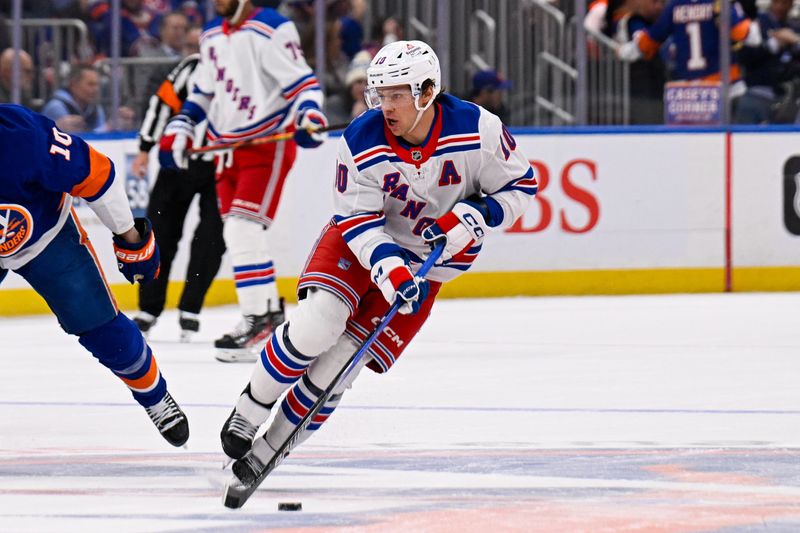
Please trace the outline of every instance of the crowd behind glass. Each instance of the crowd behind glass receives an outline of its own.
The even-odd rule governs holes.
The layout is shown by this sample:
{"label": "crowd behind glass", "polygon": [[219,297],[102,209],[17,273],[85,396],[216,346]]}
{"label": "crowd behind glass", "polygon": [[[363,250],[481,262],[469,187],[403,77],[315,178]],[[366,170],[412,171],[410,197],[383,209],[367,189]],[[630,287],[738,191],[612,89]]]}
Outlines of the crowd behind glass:
{"label": "crowd behind glass", "polygon": [[[75,132],[102,132],[110,130],[108,59],[111,40],[111,9],[108,0],[26,0],[23,4],[23,18],[81,19],[87,28],[90,50],[64,50],[61,57],[45,56],[30,48],[20,54],[20,103],[51,117],[63,130]],[[800,23],[791,18],[792,0],[771,0],[760,9],[753,0],[739,0],[745,16],[758,21],[763,40],[758,46],[735,46],[733,59],[743,70],[741,89],[733,102],[732,122],[747,124],[796,123],[800,98]],[[121,0],[121,57],[151,59],[126,72],[133,97],[126,99],[116,111],[118,130],[137,130],[149,97],[179,59],[197,51],[202,26],[213,7],[206,4],[212,0]],[[366,85],[366,69],[375,52],[383,45],[405,37],[400,17],[384,17],[367,24],[367,0],[327,0],[325,76],[326,112],[332,123],[345,122],[364,111],[363,91]],[[630,70],[631,124],[659,124],[663,122],[663,86],[671,77],[671,44],[668,39],[654,57],[633,62]],[[653,23],[665,7],[665,0],[595,0],[588,5],[584,26],[605,34],[621,44],[631,39],[635,30]],[[473,72],[470,94],[459,94],[498,114],[508,122],[507,92],[514,84],[493,69]],[[255,5],[277,8],[296,23],[308,63],[314,68],[320,59],[315,57],[314,0],[252,0]],[[10,24],[11,0],[0,1],[0,102],[11,102],[13,48]],[[34,86],[46,88],[34,95]],[[574,9],[565,2],[566,14]],[[593,43],[590,37],[588,47],[591,55]],[[45,40],[32,46],[46,46]]]}

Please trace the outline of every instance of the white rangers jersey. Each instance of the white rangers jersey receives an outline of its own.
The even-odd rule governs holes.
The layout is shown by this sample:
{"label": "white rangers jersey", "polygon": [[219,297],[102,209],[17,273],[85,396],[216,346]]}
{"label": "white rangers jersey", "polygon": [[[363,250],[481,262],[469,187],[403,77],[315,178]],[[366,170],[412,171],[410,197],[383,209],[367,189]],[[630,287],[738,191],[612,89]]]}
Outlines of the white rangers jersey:
{"label": "white rangers jersey", "polygon": [[200,41],[201,60],[193,75],[193,89],[182,111],[199,121],[206,112],[209,124],[208,133],[210,140],[232,142],[260,136],[285,127],[291,123],[298,108],[309,106],[322,108],[323,96],[316,78],[306,62],[300,47],[297,29],[293,23],[273,9],[257,7],[246,21],[233,28],[226,19],[218,18],[206,25]]}
{"label": "white rangers jersey", "polygon": [[[380,110],[367,111],[352,122],[340,140],[334,191],[334,221],[340,229],[345,240],[366,269],[371,269],[370,256],[380,244],[394,242],[403,249],[416,270],[430,251],[420,235],[424,229],[452,209],[457,202],[474,194],[489,195],[496,201],[491,224],[496,229],[508,228],[526,210],[538,187],[532,167],[498,117],[478,106],[445,94],[435,105],[436,113],[431,131],[422,146],[410,146],[387,130]],[[448,281],[469,268],[470,264],[451,260],[431,270],[427,278],[434,281]],[[481,246],[476,246],[470,253],[477,254]]]}

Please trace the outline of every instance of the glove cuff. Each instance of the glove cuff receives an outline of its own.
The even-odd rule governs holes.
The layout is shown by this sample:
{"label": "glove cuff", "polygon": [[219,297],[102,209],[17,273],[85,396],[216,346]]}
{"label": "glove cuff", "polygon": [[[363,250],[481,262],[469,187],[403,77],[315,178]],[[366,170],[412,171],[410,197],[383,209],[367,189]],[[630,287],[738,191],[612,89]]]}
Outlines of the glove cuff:
{"label": "glove cuff", "polygon": [[371,271],[371,278],[375,284],[379,285],[385,281],[387,277],[393,282],[393,279],[390,277],[392,272],[403,269],[401,267],[407,266],[404,260],[398,256],[391,255],[383,258],[373,264]]}
{"label": "glove cuff", "polygon": [[168,135],[178,133],[182,133],[187,135],[190,137],[194,134],[194,130],[196,123],[190,116],[183,114],[177,114],[167,124],[164,131],[164,135]]}
{"label": "glove cuff", "polygon": [[129,243],[117,235],[113,236],[115,247],[125,250],[134,251],[138,251],[144,248],[151,249],[147,257],[151,256],[155,244],[155,240],[152,231],[152,226],[149,220],[145,217],[134,218],[134,227],[140,235],[140,241],[133,243]]}
{"label": "glove cuff", "polygon": [[398,267],[392,269],[388,274],[389,279],[393,287],[397,290],[403,283],[414,280],[414,277],[409,268],[404,264],[402,266]]}
{"label": "glove cuff", "polygon": [[488,230],[488,224],[484,217],[483,213],[468,201],[460,201],[454,206],[451,212],[466,228],[477,243],[484,238]]}

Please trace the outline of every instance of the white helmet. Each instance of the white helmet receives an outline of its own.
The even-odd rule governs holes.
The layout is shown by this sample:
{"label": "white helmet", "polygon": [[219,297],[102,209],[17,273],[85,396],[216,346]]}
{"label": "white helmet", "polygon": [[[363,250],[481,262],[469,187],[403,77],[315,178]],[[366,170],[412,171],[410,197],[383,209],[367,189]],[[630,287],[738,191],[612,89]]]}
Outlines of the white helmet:
{"label": "white helmet", "polygon": [[[418,111],[423,111],[431,105],[436,97],[441,91],[441,72],[438,58],[430,46],[420,40],[411,41],[396,41],[381,48],[369,65],[367,72],[368,89],[365,96],[369,107],[374,108],[379,107],[380,103],[377,93],[377,88],[401,85],[409,85],[415,101],[415,106]],[[424,108],[419,107],[419,97],[422,92],[423,83],[429,79],[433,81],[433,96]]]}

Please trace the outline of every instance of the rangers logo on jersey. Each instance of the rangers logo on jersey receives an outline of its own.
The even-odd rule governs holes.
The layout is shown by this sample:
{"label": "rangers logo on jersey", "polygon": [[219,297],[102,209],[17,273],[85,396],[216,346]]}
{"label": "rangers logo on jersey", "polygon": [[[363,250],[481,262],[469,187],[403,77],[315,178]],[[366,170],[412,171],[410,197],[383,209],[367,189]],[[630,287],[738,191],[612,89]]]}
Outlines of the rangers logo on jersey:
{"label": "rangers logo on jersey", "polygon": [[0,257],[8,257],[20,250],[29,239],[33,233],[33,219],[29,211],[21,205],[13,204],[0,204]]}

